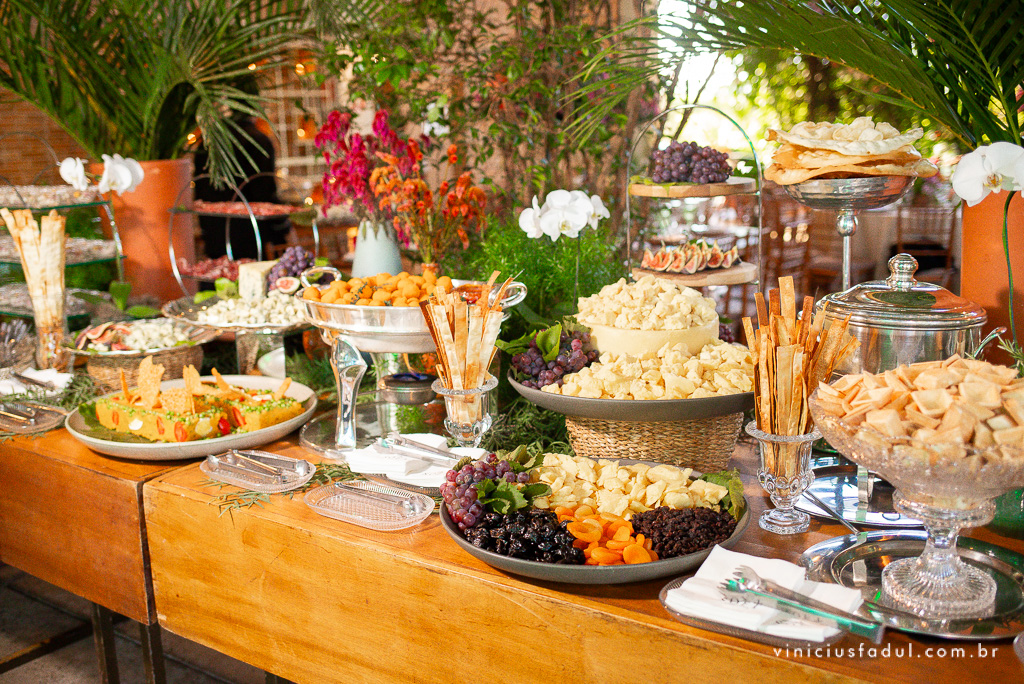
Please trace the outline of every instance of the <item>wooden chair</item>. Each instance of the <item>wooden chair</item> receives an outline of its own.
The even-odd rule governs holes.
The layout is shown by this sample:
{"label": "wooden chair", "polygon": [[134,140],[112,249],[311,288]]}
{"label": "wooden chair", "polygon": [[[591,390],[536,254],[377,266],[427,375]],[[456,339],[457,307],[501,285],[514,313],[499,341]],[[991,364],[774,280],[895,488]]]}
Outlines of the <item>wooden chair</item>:
{"label": "wooden chair", "polygon": [[[801,298],[806,291],[806,279],[809,239],[805,222],[787,225],[781,220],[785,212],[785,203],[793,201],[788,198],[764,197],[762,204],[763,217],[761,234],[751,233],[741,251],[742,260],[756,264],[758,256],[758,242],[762,245],[763,280],[761,284],[762,292],[777,287],[778,277],[793,276],[796,294]],[[754,295],[756,290],[752,283],[730,286],[722,297],[720,308],[724,315],[734,321],[755,314]],[[799,213],[791,213],[789,217],[797,217]]]}
{"label": "wooden chair", "polygon": [[919,261],[919,270],[915,276],[917,279],[941,285],[948,288],[952,283],[955,273],[952,262],[953,242],[955,238],[956,207],[922,207],[907,206],[898,208],[895,253],[909,253]]}
{"label": "wooden chair", "polygon": [[[837,290],[841,287],[842,265],[842,238],[835,229],[837,212],[831,211],[815,210],[811,214],[808,226],[809,238],[809,257],[806,277],[808,290],[816,299],[823,295]],[[851,259],[851,285],[872,280],[876,265],[869,260]]]}

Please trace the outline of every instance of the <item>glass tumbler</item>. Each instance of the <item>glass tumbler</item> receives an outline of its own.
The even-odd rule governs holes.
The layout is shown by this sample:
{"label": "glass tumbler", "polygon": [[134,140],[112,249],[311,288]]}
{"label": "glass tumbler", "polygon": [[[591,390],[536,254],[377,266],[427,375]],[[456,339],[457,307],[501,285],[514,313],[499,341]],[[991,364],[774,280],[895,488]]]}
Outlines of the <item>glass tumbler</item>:
{"label": "glass tumbler", "polygon": [[765,511],[759,519],[759,524],[763,529],[779,534],[795,534],[805,532],[809,527],[810,516],[793,508],[801,494],[813,482],[814,474],[810,466],[810,457],[813,443],[822,437],[817,430],[801,435],[778,435],[765,432],[757,428],[755,420],[746,425],[745,430],[758,441],[760,454],[758,481],[768,494],[775,508]]}
{"label": "glass tumbler", "polygon": [[490,392],[498,385],[497,379],[492,375],[488,375],[488,379],[480,387],[467,389],[448,389],[440,379],[433,381],[432,389],[444,398],[447,416],[444,423],[447,430],[461,447],[477,447],[482,437],[491,426],[492,421],[489,409]]}

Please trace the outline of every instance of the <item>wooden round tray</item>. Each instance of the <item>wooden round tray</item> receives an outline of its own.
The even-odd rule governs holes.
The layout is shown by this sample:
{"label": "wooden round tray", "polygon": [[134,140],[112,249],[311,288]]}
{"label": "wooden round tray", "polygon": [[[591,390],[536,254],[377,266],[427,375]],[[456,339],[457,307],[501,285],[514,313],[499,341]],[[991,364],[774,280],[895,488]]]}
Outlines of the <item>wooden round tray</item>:
{"label": "wooden round tray", "polygon": [[757,278],[757,268],[755,264],[746,262],[741,262],[726,269],[708,269],[692,274],[665,272],[640,267],[632,268],[632,276],[636,279],[649,275],[689,287],[699,287],[740,284],[752,282]]}
{"label": "wooden round tray", "polygon": [[630,194],[634,196],[661,198],[711,197],[753,192],[757,186],[754,179],[743,177],[730,177],[726,182],[720,183],[668,185],[653,185],[638,183],[630,184],[628,189]]}

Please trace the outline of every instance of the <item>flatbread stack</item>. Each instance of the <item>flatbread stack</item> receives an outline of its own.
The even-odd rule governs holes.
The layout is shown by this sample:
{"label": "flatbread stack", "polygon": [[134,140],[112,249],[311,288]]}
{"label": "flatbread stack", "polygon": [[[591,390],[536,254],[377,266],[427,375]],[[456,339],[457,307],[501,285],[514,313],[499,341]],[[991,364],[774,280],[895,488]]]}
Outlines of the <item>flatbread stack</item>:
{"label": "flatbread stack", "polygon": [[53,210],[37,223],[30,210],[16,210],[12,212],[5,208],[0,208],[0,213],[11,235],[19,256],[32,304],[38,340],[36,364],[39,368],[62,367],[65,356],[62,350],[64,325],[65,285],[65,218]]}
{"label": "flatbread stack", "polygon": [[813,178],[840,178],[874,176],[904,176],[929,177],[937,173],[937,167],[921,155],[911,144],[923,136],[923,130],[918,128],[902,133],[886,122],[876,123],[869,117],[859,117],[849,124],[802,122],[788,131],[769,129],[768,139],[782,143],[773,157],[773,162],[765,172],[765,178],[781,185],[797,184]]}
{"label": "flatbread stack", "polygon": [[[480,388],[488,377],[487,370],[496,351],[495,343],[500,330],[503,313],[500,303],[513,278],[510,278],[502,284],[493,298],[494,285],[499,274],[495,271],[488,282],[482,287],[479,296],[473,304],[465,301],[459,292],[446,290],[442,285],[438,285],[431,296],[420,305],[438,352],[437,371],[445,388],[459,390]],[[482,417],[480,395],[470,395],[457,404],[457,415],[449,415],[451,419],[463,425],[474,423]]]}
{"label": "flatbread stack", "polygon": [[[848,319],[836,321],[824,329],[824,308],[812,317],[814,299],[809,296],[804,298],[801,317],[797,318],[793,277],[779,278],[779,288],[769,291],[768,305],[760,292],[755,294],[758,322],[756,331],[749,317],[743,319],[743,327],[755,367],[754,388],[757,427],[762,431],[775,435],[796,436],[809,433],[812,425],[807,399],[822,380],[828,380],[839,362],[858,347],[859,342],[847,334]],[[791,443],[764,443],[764,469],[777,478],[790,479],[800,474],[799,445]]]}

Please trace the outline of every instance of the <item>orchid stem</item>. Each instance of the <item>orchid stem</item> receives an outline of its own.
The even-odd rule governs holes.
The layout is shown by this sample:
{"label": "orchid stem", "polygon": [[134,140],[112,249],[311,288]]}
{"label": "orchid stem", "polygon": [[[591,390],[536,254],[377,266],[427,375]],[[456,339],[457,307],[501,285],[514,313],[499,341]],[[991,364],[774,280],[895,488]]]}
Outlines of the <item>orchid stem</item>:
{"label": "orchid stem", "polygon": [[579,264],[580,266],[581,248],[581,237],[576,237],[576,244],[577,248],[576,253],[575,275],[574,288],[574,302],[578,302]]}
{"label": "orchid stem", "polygon": [[1006,258],[1009,290],[1009,322],[1012,334],[1014,346],[1019,348],[1014,312],[1014,285],[1011,256],[1009,249],[1008,226],[1008,217],[1011,201],[1018,191],[1013,191],[1009,193],[1004,206],[1004,211],[1002,235],[1004,254]]}

